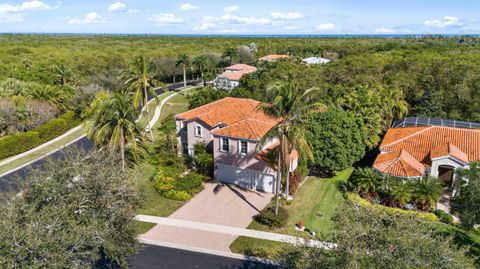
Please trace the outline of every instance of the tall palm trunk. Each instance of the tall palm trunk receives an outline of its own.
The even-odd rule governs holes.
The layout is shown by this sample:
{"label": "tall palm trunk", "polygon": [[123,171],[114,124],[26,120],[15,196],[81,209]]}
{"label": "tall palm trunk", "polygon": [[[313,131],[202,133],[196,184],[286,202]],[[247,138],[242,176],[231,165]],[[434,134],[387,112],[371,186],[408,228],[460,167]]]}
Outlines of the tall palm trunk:
{"label": "tall palm trunk", "polygon": [[201,78],[202,86],[205,87],[204,74],[203,69],[201,72]]}
{"label": "tall palm trunk", "polygon": [[147,89],[145,86],[144,89],[145,103],[146,109],[147,123],[147,127],[149,131],[152,141],[152,142],[156,142],[154,140],[152,129],[150,125],[149,109],[148,102],[148,94]]}
{"label": "tall palm trunk", "polygon": [[278,157],[277,172],[276,184],[275,189],[276,187],[275,194],[275,214],[278,214],[279,208],[280,189],[281,181],[281,169],[280,171],[281,163],[281,157],[280,153]]}
{"label": "tall palm trunk", "polygon": [[186,65],[183,65],[183,76],[184,86],[186,89],[187,84],[186,83]]}
{"label": "tall palm trunk", "polygon": [[121,138],[120,144],[121,156],[122,168],[122,172],[125,173],[125,141],[124,132],[123,128],[121,128],[120,133],[120,140]]}

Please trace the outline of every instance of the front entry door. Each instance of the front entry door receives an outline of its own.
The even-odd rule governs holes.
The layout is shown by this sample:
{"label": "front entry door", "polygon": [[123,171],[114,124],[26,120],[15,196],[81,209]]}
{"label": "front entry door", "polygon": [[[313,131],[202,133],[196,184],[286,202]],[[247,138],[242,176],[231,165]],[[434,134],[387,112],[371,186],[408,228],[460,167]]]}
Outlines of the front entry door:
{"label": "front entry door", "polygon": [[451,167],[444,167],[440,166],[439,169],[439,178],[444,184],[444,186],[449,188],[452,187],[452,183],[454,174],[454,169]]}

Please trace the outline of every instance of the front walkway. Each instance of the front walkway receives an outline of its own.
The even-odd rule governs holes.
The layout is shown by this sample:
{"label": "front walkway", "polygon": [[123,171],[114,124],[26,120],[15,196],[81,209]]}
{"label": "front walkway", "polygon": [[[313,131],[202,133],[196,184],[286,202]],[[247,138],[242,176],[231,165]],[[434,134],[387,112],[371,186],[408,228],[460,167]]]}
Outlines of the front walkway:
{"label": "front walkway", "polygon": [[212,224],[232,228],[246,228],[252,220],[253,216],[257,215],[271,200],[273,194],[246,190],[233,186],[207,183],[204,190],[198,194],[182,207],[167,218],[158,219],[143,216],[138,216],[139,220],[148,221],[144,218],[150,218],[150,222],[160,223],[139,238],[143,240],[150,240],[172,244],[208,249],[225,252],[230,252],[229,246],[236,238],[240,234],[234,233],[223,233],[218,231],[216,226],[209,226]]}

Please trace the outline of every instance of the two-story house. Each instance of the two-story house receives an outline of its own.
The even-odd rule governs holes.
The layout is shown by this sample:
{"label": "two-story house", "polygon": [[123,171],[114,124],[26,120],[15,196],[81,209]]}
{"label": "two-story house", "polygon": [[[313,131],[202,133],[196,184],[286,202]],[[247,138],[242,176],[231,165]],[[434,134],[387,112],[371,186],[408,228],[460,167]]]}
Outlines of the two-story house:
{"label": "two-story house", "polygon": [[[261,149],[257,149],[257,144],[268,131],[277,123],[278,119],[272,118],[257,109],[260,102],[249,99],[228,97],[175,116],[177,127],[177,137],[179,145],[179,154],[190,155],[194,154],[193,146],[200,141],[213,150],[214,160],[214,177],[217,181],[234,184],[245,188],[274,193],[276,174],[275,168],[262,157],[262,153],[274,149],[279,141],[270,141]],[[292,155],[291,171],[296,170],[298,155],[295,151]]]}
{"label": "two-story house", "polygon": [[215,89],[220,90],[224,90],[229,91],[238,86],[241,78],[243,76],[246,74],[253,73],[257,71],[256,67],[244,64],[237,64],[224,68],[224,72],[220,75],[215,78],[214,85]]}

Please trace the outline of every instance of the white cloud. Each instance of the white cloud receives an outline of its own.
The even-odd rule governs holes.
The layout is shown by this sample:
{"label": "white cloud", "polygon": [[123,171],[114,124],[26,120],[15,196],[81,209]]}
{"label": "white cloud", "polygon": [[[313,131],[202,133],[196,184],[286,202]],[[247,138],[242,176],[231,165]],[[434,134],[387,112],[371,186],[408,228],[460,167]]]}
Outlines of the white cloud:
{"label": "white cloud", "polygon": [[168,13],[160,13],[150,17],[150,21],[152,21],[158,25],[169,25],[182,24],[185,22],[184,19],[174,14]]}
{"label": "white cloud", "polygon": [[108,9],[109,12],[116,12],[125,11],[126,7],[126,4],[125,4],[121,2],[116,2],[112,4],[111,4]]}
{"label": "white cloud", "polygon": [[296,26],[286,26],[282,28],[285,30],[295,30],[299,28]]}
{"label": "white cloud", "polygon": [[86,14],[83,19],[74,18],[69,21],[68,24],[92,24],[105,23],[105,20],[99,15],[95,12],[91,12],[87,14]]}
{"label": "white cloud", "polygon": [[334,30],[338,27],[335,24],[331,23],[322,23],[324,24],[319,24],[317,27],[318,30]]}
{"label": "white cloud", "polygon": [[226,14],[219,18],[223,21],[223,22],[231,24],[255,25],[267,25],[271,23],[270,19],[265,18],[249,17],[241,17],[231,14]]}
{"label": "white cloud", "polygon": [[205,22],[200,25],[193,28],[193,30],[200,31],[205,31],[216,27],[216,24],[214,23]]}
{"label": "white cloud", "polygon": [[377,28],[376,30],[375,28],[375,33],[395,33],[395,30],[388,28]]}
{"label": "white cloud", "polygon": [[286,13],[278,12],[271,12],[271,16],[275,19],[286,20],[293,20],[300,19],[304,17],[303,14],[296,12],[290,12]]}
{"label": "white cloud", "polygon": [[137,9],[130,9],[126,12],[129,14],[136,14],[141,12]]}
{"label": "white cloud", "polygon": [[449,16],[445,16],[445,17],[441,19],[437,19],[427,20],[424,22],[424,25],[428,27],[440,28],[453,27],[459,27],[464,25],[457,17]]}
{"label": "white cloud", "polygon": [[226,7],[223,9],[225,13],[232,13],[239,10],[239,6],[237,5],[234,5]]}
{"label": "white cloud", "polygon": [[241,30],[227,29],[224,29],[217,31],[217,33],[221,33],[230,34],[235,33],[246,32],[246,30]]}
{"label": "white cloud", "polygon": [[186,4],[181,4],[180,7],[180,9],[185,11],[196,10],[200,7],[199,6],[188,3],[184,3]]}
{"label": "white cloud", "polygon": [[16,5],[6,4],[0,4],[0,22],[22,22],[24,19],[25,11],[40,10],[52,9],[53,7],[48,5],[41,1],[33,0],[34,1],[29,1],[21,3]]}

